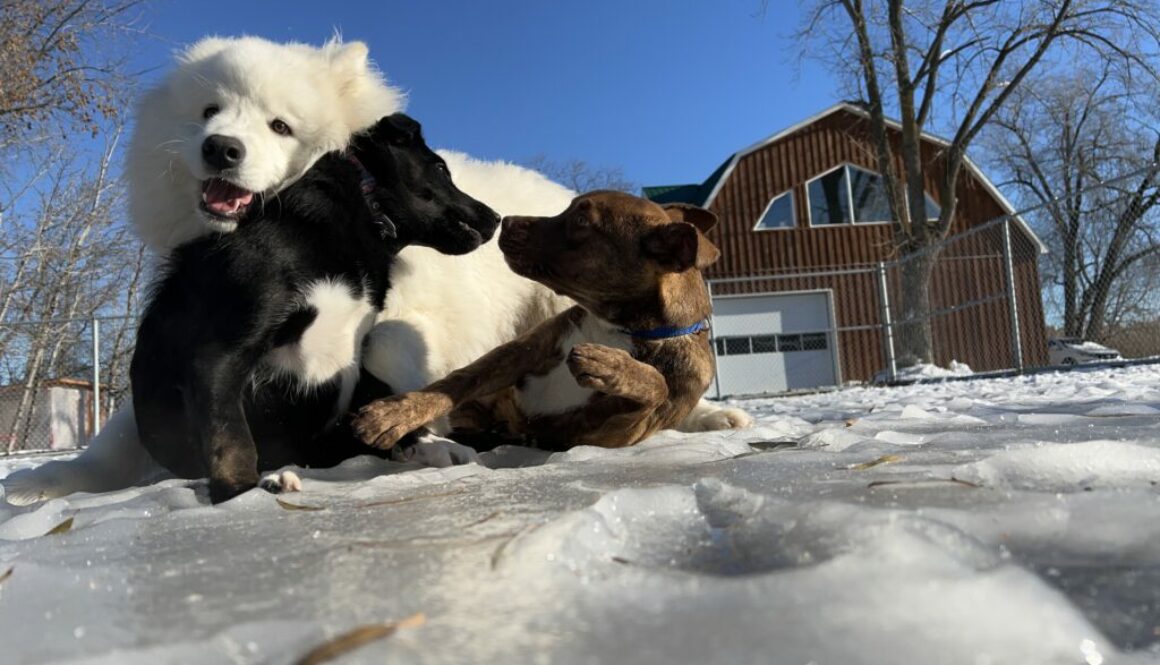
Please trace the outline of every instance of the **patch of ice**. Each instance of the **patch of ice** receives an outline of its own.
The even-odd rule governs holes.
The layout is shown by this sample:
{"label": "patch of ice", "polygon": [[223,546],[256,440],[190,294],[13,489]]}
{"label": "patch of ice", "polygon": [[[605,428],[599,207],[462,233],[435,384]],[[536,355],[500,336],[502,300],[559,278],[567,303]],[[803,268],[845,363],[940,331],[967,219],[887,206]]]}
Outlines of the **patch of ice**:
{"label": "patch of ice", "polygon": [[[593,615],[569,628],[592,662],[764,662],[774,648],[777,662],[891,663],[928,662],[932,653],[951,663],[1007,662],[1016,663],[1082,662],[1085,651],[1102,659],[1116,652],[1064,598],[1027,571],[1005,563],[999,551],[946,524],[917,516],[833,503],[804,506],[762,497],[716,481],[702,481],[691,488],[675,486],[613,491],[588,508],[566,514],[519,537],[506,548],[500,567],[505,574],[529,575],[543,582],[578,579],[587,591],[567,601],[580,612],[597,597],[621,611]],[[666,639],[650,642],[646,657],[639,649],[639,635],[660,629],[669,626]],[[764,659],[743,645],[765,644]],[[1026,617],[1035,616],[1035,631],[1027,630]],[[710,614],[695,608],[714,607]]]}
{"label": "patch of ice", "polygon": [[1072,424],[1085,421],[1085,417],[1077,414],[1063,413],[1022,413],[1017,416],[1018,422],[1025,425],[1038,426],[1055,426]]}
{"label": "patch of ice", "polygon": [[68,505],[66,501],[58,499],[45,502],[32,510],[12,517],[0,524],[0,540],[22,540],[41,537],[60,524],[66,519],[64,512]]}
{"label": "patch of ice", "polygon": [[1154,484],[1160,481],[1160,450],[1131,443],[1101,440],[1067,444],[1045,444],[1001,452],[977,462],[956,467],[953,472],[955,478],[993,487],[1049,491],[1078,491],[1090,488]]}
{"label": "patch of ice", "polygon": [[912,433],[889,430],[883,430],[875,434],[875,439],[896,445],[909,446],[921,445],[927,442],[929,437],[925,435]]}
{"label": "patch of ice", "polygon": [[1127,402],[1120,403],[1103,405],[1090,410],[1084,414],[1090,417],[1138,416],[1143,416],[1160,415],[1160,409],[1146,404]]}
{"label": "patch of ice", "polygon": [[730,458],[753,451],[745,441],[758,440],[762,432],[761,428],[727,432],[714,436],[669,432],[664,432],[636,445],[624,448],[609,449],[593,446],[577,446],[567,451],[553,454],[548,459],[548,463],[575,463],[599,459],[605,462],[644,460],[654,464],[678,464],[703,462]]}
{"label": "patch of ice", "polygon": [[[0,506],[0,660],[5,662],[182,663],[290,663],[324,639],[361,625],[426,613],[429,623],[364,647],[343,662],[524,662],[530,657],[563,665],[604,662],[638,665],[675,662],[922,663],[934,659],[951,664],[1145,662],[1160,649],[1153,627],[1160,595],[1160,495],[1151,484],[1160,463],[1155,416],[1139,406],[1160,408],[1160,365],[1130,367],[757,399],[739,403],[758,418],[755,430],[692,434],[664,433],[628,450],[582,449],[559,455],[511,445],[480,455],[480,463],[437,469],[364,457],[331,469],[302,469],[303,492],[283,501],[259,489],[220,506],[208,506],[204,481],[168,481],[29,507]],[[907,444],[902,464],[866,464],[899,452]],[[985,487],[947,481],[952,476],[974,478]],[[69,532],[43,535],[71,517]],[[794,449],[760,443],[799,442]]]}
{"label": "patch of ice", "polygon": [[871,437],[864,436],[844,427],[829,427],[815,432],[799,440],[799,448],[824,448],[832,452],[840,452],[859,444],[873,441]]}
{"label": "patch of ice", "polygon": [[934,418],[934,415],[913,404],[908,404],[903,409],[899,418],[906,419],[925,420]]}

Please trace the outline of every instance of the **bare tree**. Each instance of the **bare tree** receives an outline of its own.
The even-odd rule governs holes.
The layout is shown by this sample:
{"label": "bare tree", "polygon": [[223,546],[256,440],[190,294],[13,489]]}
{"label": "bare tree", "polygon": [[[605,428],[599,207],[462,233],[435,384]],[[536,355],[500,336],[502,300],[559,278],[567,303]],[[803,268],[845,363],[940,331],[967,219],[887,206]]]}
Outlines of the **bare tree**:
{"label": "bare tree", "polygon": [[[137,289],[140,245],[124,223],[123,190],[115,169],[127,102],[132,92],[133,77],[126,69],[127,55],[141,34],[135,26],[140,0],[0,0],[0,303],[0,382],[21,385],[15,420],[3,424],[9,447],[22,444],[44,379],[86,376],[95,360],[83,336],[85,321],[120,312],[128,291]],[[76,138],[81,133],[102,139]]]}
{"label": "bare tree", "polygon": [[998,167],[1007,174],[1022,203],[1037,210],[1032,213],[1052,250],[1044,271],[1059,284],[1064,335],[1100,340],[1131,319],[1160,314],[1150,306],[1157,278],[1154,262],[1160,252],[1160,132],[1155,129],[1157,117],[1152,110],[1156,96],[1153,85],[1137,91],[1136,81],[1116,77],[1111,67],[1094,70],[1082,67],[1068,73],[1046,77],[1014,94],[1005,108],[995,116],[987,141]]}
{"label": "bare tree", "polygon": [[0,88],[0,143],[8,144],[28,138],[29,133],[63,125],[78,126],[96,134],[102,120],[116,116],[123,100],[121,91],[125,86],[123,51],[109,46],[124,42],[122,33],[132,29],[135,18],[133,12],[141,0],[119,0],[111,2],[92,0],[0,0],[0,71],[4,74]]}
{"label": "bare tree", "polygon": [[638,185],[627,178],[621,167],[595,167],[582,160],[574,159],[563,161],[555,161],[542,154],[529,159],[524,165],[537,171],[579,193],[597,190],[612,190],[633,193],[640,189]]}
{"label": "bare tree", "polygon": [[8,353],[13,335],[7,334],[0,342],[0,352],[9,357],[11,377],[24,386],[8,436],[10,448],[24,442],[41,382],[45,377],[74,375],[77,364],[89,365],[99,359],[77,359],[90,346],[81,342],[82,328],[76,322],[89,319],[116,304],[118,292],[125,287],[125,278],[137,272],[128,257],[135,253],[137,243],[130,239],[128,230],[119,221],[123,203],[123,188],[111,172],[120,136],[119,129],[108,138],[95,172],[89,174],[81,157],[62,156],[41,193],[42,200],[33,223],[16,227],[25,229],[29,241],[19,263],[23,270],[18,281],[10,282],[5,298],[8,316],[25,325],[7,328],[6,334],[20,327],[20,352]]}
{"label": "bare tree", "polygon": [[[1074,59],[1089,59],[1152,75],[1151,56],[1160,37],[1157,6],[1149,0],[812,0],[797,38],[809,49],[816,48],[834,69],[857,89],[870,114],[875,154],[894,219],[894,240],[898,253],[909,255],[902,268],[902,319],[910,323],[899,328],[900,357],[906,362],[931,361],[932,353],[929,282],[936,256],[931,247],[946,236],[955,219],[958,183],[968,148],[1032,73]],[[940,124],[949,128],[950,142],[932,162],[922,157],[921,132]],[[941,209],[937,220],[928,220],[925,211],[924,182],[935,182]],[[901,135],[899,154],[895,154],[887,134],[886,115],[897,114]]]}

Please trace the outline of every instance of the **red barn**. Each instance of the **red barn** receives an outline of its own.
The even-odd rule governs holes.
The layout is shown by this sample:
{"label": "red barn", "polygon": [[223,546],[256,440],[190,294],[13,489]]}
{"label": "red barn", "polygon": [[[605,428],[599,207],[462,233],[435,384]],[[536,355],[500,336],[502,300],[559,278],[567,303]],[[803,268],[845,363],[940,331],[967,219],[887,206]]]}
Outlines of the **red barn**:
{"label": "red barn", "polygon": [[[860,106],[843,102],[732,155],[701,184],[643,188],[645,196],[657,202],[689,202],[716,211],[721,222],[710,235],[722,250],[723,258],[706,272],[714,291],[714,323],[721,395],[763,393],[869,380],[886,366],[882,293],[898,302],[897,270],[888,268],[880,275],[878,264],[899,259],[892,237],[890,212],[876,168],[869,115]],[[1024,365],[1046,364],[1046,342],[1037,260],[1045,247],[977,166],[967,159],[958,184],[958,204],[949,243],[939,253],[931,285],[935,363],[946,367],[953,359],[979,371],[1011,368],[1016,362],[1016,332]],[[927,210],[936,218],[939,204],[934,178],[941,168],[946,140],[924,134],[922,147],[927,176]],[[1008,226],[1013,272],[1008,286],[1003,227]],[[889,130],[897,151],[902,134],[893,121]]]}

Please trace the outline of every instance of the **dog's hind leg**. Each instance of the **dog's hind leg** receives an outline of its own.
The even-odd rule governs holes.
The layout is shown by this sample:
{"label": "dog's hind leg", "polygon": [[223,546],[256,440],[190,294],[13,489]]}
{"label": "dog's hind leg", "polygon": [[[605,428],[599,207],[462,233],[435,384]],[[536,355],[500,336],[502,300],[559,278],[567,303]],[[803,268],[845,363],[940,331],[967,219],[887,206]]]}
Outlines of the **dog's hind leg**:
{"label": "dog's hind leg", "polygon": [[151,481],[168,475],[139,443],[132,405],[118,410],[108,421],[101,432],[80,455],[70,460],[48,462],[35,468],[15,472],[0,482],[4,489],[4,498],[12,505],[26,505],[67,495],[76,492],[103,492],[123,489],[133,485]]}

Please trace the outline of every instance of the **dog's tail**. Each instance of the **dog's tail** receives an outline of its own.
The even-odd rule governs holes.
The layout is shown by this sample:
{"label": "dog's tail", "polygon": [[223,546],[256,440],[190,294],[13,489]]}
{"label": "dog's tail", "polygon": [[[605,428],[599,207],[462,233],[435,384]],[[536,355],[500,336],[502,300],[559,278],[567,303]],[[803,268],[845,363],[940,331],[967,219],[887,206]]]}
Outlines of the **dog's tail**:
{"label": "dog's tail", "polygon": [[76,492],[102,492],[126,488],[164,472],[139,443],[132,408],[125,408],[113,415],[97,438],[76,459],[48,462],[36,468],[17,471],[0,481],[6,502],[15,505],[26,505],[67,495]]}

